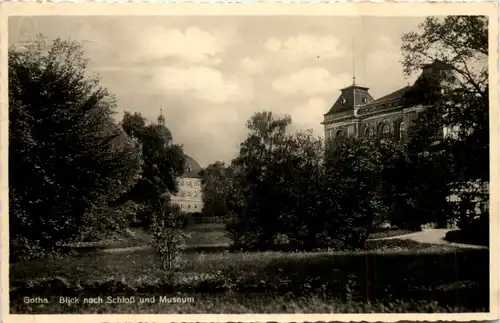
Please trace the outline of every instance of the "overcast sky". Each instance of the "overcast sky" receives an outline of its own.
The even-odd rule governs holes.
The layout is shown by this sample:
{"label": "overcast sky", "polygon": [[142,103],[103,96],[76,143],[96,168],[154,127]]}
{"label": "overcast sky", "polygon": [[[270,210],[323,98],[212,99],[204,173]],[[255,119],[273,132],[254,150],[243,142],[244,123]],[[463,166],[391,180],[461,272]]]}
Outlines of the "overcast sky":
{"label": "overcast sky", "polygon": [[415,31],[424,18],[360,17],[249,16],[227,17],[188,16],[182,17],[93,17],[47,16],[32,18],[9,18],[9,43],[14,44],[40,33],[50,38],[69,38],[83,43],[87,57],[91,60],[91,70],[101,76],[102,84],[116,95],[120,119],[123,111],[138,112],[155,122],[161,108],[176,143],[184,144],[184,151],[205,166],[217,160],[230,161],[238,151],[238,145],[246,136],[245,122],[255,112],[267,110],[277,114],[291,114],[295,129],[313,129],[318,136],[323,136],[321,120],[338,96],[340,89],[352,83],[353,61],[357,83],[368,86],[373,97],[377,98],[402,87],[415,78],[405,79],[402,72],[400,48],[402,35],[409,31]]}

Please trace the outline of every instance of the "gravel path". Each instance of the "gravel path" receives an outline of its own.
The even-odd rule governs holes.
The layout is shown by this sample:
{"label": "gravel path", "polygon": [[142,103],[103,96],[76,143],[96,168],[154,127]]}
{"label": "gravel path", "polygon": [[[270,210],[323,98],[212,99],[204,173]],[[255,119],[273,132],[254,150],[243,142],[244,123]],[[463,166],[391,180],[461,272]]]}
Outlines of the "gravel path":
{"label": "gravel path", "polygon": [[373,240],[402,239],[406,239],[411,240],[422,243],[438,244],[442,244],[454,246],[463,248],[484,249],[488,248],[484,246],[471,245],[467,244],[454,243],[444,240],[445,236],[447,232],[452,231],[449,229],[427,229],[422,231],[399,236],[385,237],[387,238],[370,239]]}

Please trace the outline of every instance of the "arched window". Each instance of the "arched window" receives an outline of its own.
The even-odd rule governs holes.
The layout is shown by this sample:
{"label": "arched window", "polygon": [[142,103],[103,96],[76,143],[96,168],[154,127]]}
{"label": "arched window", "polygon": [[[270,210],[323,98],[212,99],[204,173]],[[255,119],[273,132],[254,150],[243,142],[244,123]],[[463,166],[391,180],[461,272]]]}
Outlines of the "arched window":
{"label": "arched window", "polygon": [[402,140],[404,136],[405,130],[405,126],[404,121],[401,121],[399,124],[399,139]]}
{"label": "arched window", "polygon": [[373,136],[373,129],[371,127],[367,127],[365,130],[365,137],[368,138],[372,138]]}
{"label": "arched window", "polygon": [[390,128],[388,124],[384,122],[380,127],[380,135],[384,137],[385,137],[390,134]]}

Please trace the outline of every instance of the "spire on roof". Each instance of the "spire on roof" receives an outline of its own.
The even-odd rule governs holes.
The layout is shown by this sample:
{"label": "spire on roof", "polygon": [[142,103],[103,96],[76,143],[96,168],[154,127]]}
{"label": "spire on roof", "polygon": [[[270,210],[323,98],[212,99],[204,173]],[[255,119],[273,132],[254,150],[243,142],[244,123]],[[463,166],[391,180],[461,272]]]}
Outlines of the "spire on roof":
{"label": "spire on roof", "polygon": [[160,108],[160,114],[157,119],[158,120],[158,124],[164,126],[165,126],[165,118],[162,113],[162,108]]}

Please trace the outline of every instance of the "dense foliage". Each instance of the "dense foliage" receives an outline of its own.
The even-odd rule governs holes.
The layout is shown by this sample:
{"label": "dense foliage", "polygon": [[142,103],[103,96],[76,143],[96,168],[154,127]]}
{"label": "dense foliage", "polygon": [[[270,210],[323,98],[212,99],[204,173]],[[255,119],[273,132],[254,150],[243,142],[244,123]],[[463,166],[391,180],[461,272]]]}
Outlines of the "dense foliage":
{"label": "dense foliage", "polygon": [[9,48],[9,195],[10,202],[10,253],[13,258],[24,256],[29,257],[53,252],[58,244],[70,242],[79,237],[97,221],[98,213],[93,210],[105,208],[108,203],[116,200],[133,186],[140,173],[141,153],[137,146],[114,121],[112,116],[115,106],[113,98],[99,83],[97,79],[88,76],[86,69],[87,64],[80,46],[74,42],[57,39],[51,42],[40,37],[35,43],[22,48]]}
{"label": "dense foliage", "polygon": [[141,208],[134,219],[133,224],[145,227],[149,226],[152,222],[152,215],[160,195],[167,193],[176,193],[178,189],[177,178],[183,173],[185,166],[185,157],[181,146],[171,144],[172,140],[172,136],[168,128],[159,124],[147,124],[146,120],[141,114],[125,112],[121,124],[124,130],[130,137],[135,139],[140,144],[143,159],[141,177],[126,195],[121,198],[124,200],[132,200],[139,204]]}
{"label": "dense foliage", "polygon": [[232,186],[232,168],[219,161],[217,161],[209,165],[203,169],[201,174],[202,180],[202,196],[203,204],[202,217],[219,217],[223,218],[227,216],[229,211],[228,208],[228,203],[231,196]]}
{"label": "dense foliage", "polygon": [[[489,178],[489,102],[488,63],[488,18],[480,16],[450,16],[443,19],[427,18],[418,32],[410,32],[403,37],[403,66],[408,74],[420,68],[421,64],[431,59],[438,59],[448,67],[444,71],[420,80],[409,94],[407,99],[409,104],[428,100],[434,106],[420,115],[414,130],[408,150],[411,161],[421,176],[414,176],[411,186],[416,188],[412,195],[422,203],[428,204],[426,209],[438,212],[434,215],[445,221],[450,217],[457,218],[460,227],[478,238],[488,236],[489,230],[488,192]],[[445,137],[438,140],[431,136],[442,129],[446,129]],[[448,195],[455,195],[453,200],[447,199]]]}
{"label": "dense foliage", "polygon": [[[290,117],[274,117],[270,111],[254,114],[247,124],[249,134],[247,139],[242,143],[239,156],[235,158],[225,172],[218,172],[216,181],[222,189],[215,190],[204,181],[204,195],[209,191],[213,200],[225,199],[224,212],[232,219],[227,228],[236,248],[266,250],[280,244],[287,244],[296,249],[307,250],[330,247],[361,248],[373,229],[387,219],[388,202],[382,189],[389,190],[380,180],[383,176],[388,182],[391,175],[385,161],[394,156],[398,148],[391,142],[372,142],[365,140],[348,140],[338,145],[334,150],[325,148],[323,139],[314,137],[310,131],[289,132],[291,121]],[[215,164],[209,168],[213,177],[215,166],[222,168],[222,164]]]}
{"label": "dense foliage", "polygon": [[9,117],[10,246],[12,259],[37,257],[59,253],[60,246],[77,241],[98,240],[110,233],[123,231],[131,224],[146,226],[151,224],[156,205],[161,195],[174,193],[177,189],[177,178],[184,170],[184,155],[180,146],[172,145],[172,136],[164,125],[150,124],[139,114],[125,113],[121,124],[117,124],[113,117],[116,107],[113,96],[100,86],[98,79],[89,75],[82,47],[76,42],[59,40],[49,41],[40,36],[36,42],[23,48],[13,47],[9,50]]}

